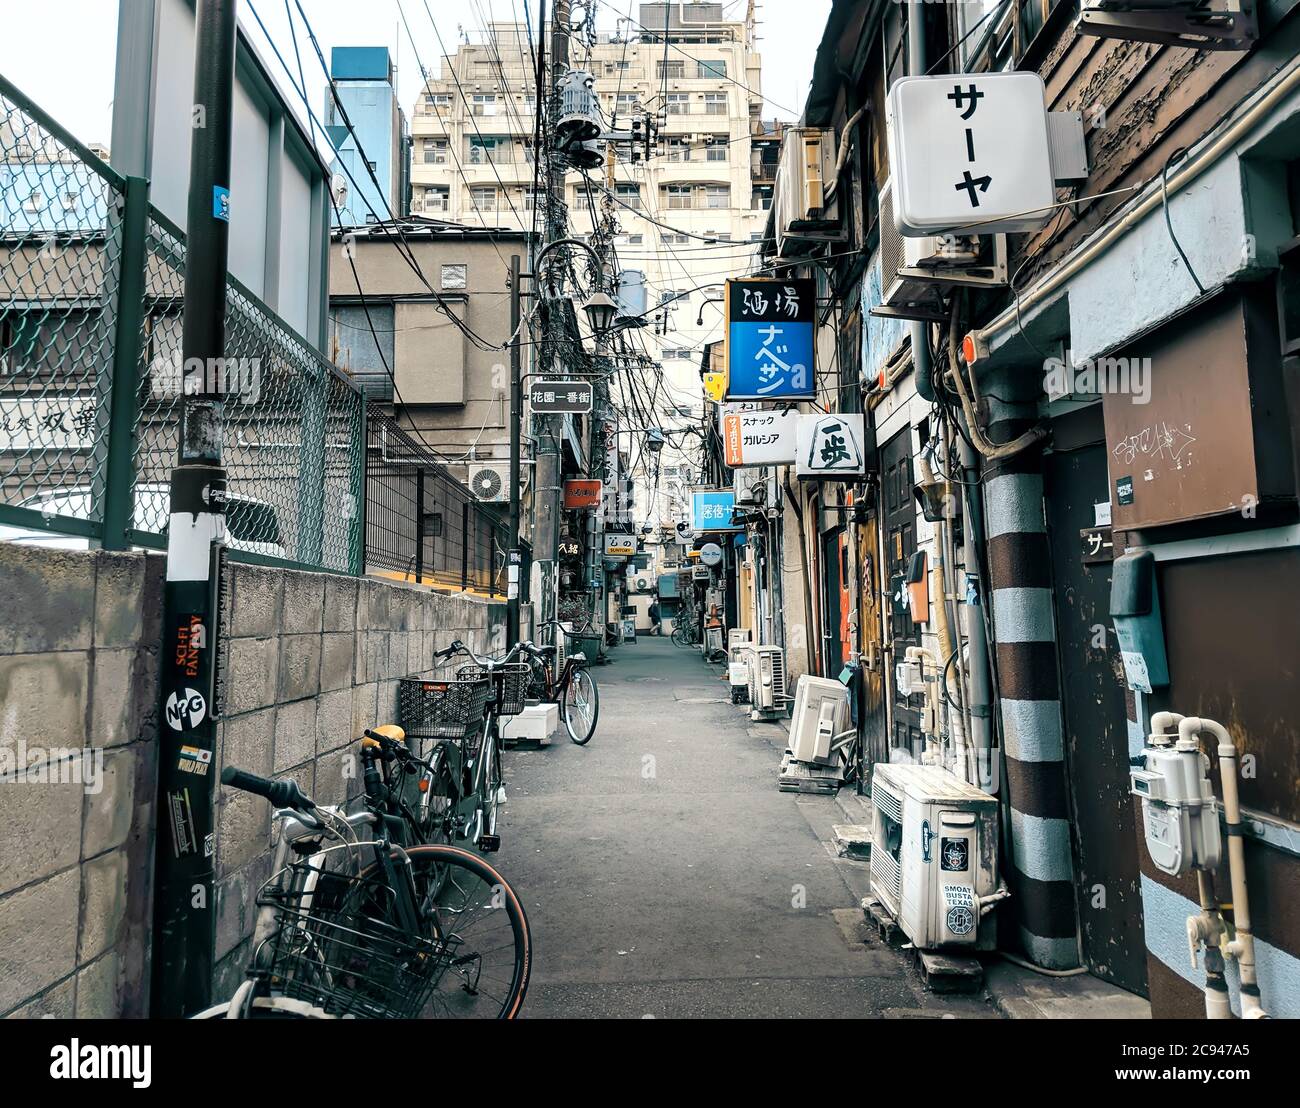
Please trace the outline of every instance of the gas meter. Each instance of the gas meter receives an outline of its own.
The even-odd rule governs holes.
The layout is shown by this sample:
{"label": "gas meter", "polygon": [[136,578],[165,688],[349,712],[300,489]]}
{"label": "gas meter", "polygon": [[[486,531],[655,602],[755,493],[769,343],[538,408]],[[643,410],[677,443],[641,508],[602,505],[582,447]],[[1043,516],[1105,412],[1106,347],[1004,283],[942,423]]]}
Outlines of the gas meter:
{"label": "gas meter", "polygon": [[1180,877],[1195,867],[1212,869],[1220,862],[1221,840],[1216,802],[1208,776],[1209,760],[1194,741],[1174,740],[1173,735],[1153,734],[1130,775],[1132,793],[1141,798],[1146,845],[1155,867],[1168,874]]}

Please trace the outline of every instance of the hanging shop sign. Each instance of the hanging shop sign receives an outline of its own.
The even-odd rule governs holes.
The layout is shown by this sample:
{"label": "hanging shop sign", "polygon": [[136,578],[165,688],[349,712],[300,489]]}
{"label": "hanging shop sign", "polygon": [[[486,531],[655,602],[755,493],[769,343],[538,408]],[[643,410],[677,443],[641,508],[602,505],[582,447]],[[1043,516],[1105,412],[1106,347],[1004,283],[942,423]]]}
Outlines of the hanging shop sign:
{"label": "hanging shop sign", "polygon": [[587,509],[599,506],[602,498],[602,481],[593,479],[572,479],[564,481],[564,509]]}
{"label": "hanging shop sign", "polygon": [[633,534],[625,532],[606,532],[604,538],[604,553],[608,556],[627,556],[636,554],[636,539]]}
{"label": "hanging shop sign", "polygon": [[543,380],[531,381],[529,388],[529,404],[535,413],[583,414],[592,412],[594,388],[591,382],[576,380]]}
{"label": "hanging shop sign", "polygon": [[1037,229],[1055,215],[1055,191],[1043,81],[1035,72],[902,77],[894,82],[888,95],[887,126],[890,165],[893,173],[895,222],[900,233],[910,238],[950,232],[989,233]]}
{"label": "hanging shop sign", "polygon": [[582,552],[582,544],[581,540],[574,538],[563,538],[558,541],[557,549],[558,556],[562,558],[577,558],[581,556]]}
{"label": "hanging shop sign", "polygon": [[723,560],[723,553],[721,547],[714,543],[708,543],[701,547],[699,553],[701,562],[706,566],[712,567],[717,565]]}
{"label": "hanging shop sign", "polygon": [[719,410],[725,465],[734,468],[758,467],[793,463],[795,459],[797,412],[793,409],[764,408],[753,402],[735,402],[722,405]]}
{"label": "hanging shop sign", "polygon": [[692,527],[695,532],[726,531],[740,530],[731,523],[735,507],[734,492],[730,490],[694,490],[692,494]]}
{"label": "hanging shop sign", "polygon": [[863,414],[806,414],[799,417],[796,440],[796,476],[801,479],[816,480],[844,480],[863,476],[865,472],[864,449],[865,423]]}
{"label": "hanging shop sign", "polygon": [[745,279],[726,282],[725,306],[727,325],[726,368],[727,381],[726,398],[730,400],[793,400],[814,398],[816,390],[814,367],[815,283],[809,279]]}

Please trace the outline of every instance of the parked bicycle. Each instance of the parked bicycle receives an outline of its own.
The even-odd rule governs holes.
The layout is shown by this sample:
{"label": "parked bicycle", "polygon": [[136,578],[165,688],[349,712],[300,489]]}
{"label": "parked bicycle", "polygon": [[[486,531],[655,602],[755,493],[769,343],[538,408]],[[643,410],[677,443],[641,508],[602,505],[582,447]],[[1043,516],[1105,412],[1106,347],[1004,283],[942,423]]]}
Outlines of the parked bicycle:
{"label": "parked bicycle", "polygon": [[[492,668],[492,673],[516,672],[521,665],[528,675],[526,693],[528,699],[557,704],[571,742],[584,746],[595,733],[599,714],[599,691],[595,679],[587,668],[587,660],[583,652],[567,652],[562,666],[556,667],[558,651],[555,646],[541,646],[525,641],[515,644],[502,660],[494,660],[478,656],[458,640],[449,648],[467,656],[478,666]],[[558,634],[579,637],[590,633],[590,623],[575,630],[568,630],[556,619],[541,625],[556,627]]]}
{"label": "parked bicycle", "polygon": [[368,731],[362,742],[364,809],[348,816],[338,808],[317,806],[292,779],[271,780],[228,766],[222,773],[222,784],[269,799],[277,808],[280,830],[271,877],[260,892],[247,979],[229,1001],[206,1010],[195,1018],[515,1018],[523,1003],[531,968],[531,941],[523,905],[503,877],[483,859],[458,847],[427,843],[406,844],[424,824],[408,808],[384,766],[392,761],[431,775],[435,768],[385,731]]}
{"label": "parked bicycle", "polygon": [[682,647],[691,646],[698,646],[701,640],[698,631],[695,620],[690,618],[680,618],[675,621],[671,639],[674,645]]}
{"label": "parked bicycle", "polygon": [[[530,671],[523,663],[507,664],[475,659],[476,665],[458,670],[455,681],[403,678],[399,684],[399,716],[406,740],[429,740],[429,780],[414,782],[421,792],[408,798],[414,804],[418,799],[425,841],[467,842],[485,853],[499,849],[498,814],[505,797],[501,765],[500,718],[522,711]],[[467,650],[458,641],[433,657],[443,663]]]}

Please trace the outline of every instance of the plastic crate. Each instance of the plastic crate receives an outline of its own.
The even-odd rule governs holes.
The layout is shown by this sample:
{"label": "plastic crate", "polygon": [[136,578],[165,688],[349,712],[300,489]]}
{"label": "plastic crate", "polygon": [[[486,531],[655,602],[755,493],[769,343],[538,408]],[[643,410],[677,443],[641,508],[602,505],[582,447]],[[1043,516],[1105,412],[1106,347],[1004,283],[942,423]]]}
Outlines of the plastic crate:
{"label": "plastic crate", "polygon": [[399,722],[408,737],[449,739],[463,741],[477,739],[491,697],[492,683],[487,677],[448,681],[438,681],[415,677],[406,677],[399,680],[398,697]]}
{"label": "plastic crate", "polygon": [[505,663],[489,669],[476,665],[465,666],[457,670],[457,677],[461,680],[486,679],[490,677],[494,684],[496,711],[499,716],[511,716],[519,714],[523,709],[531,678],[531,667],[526,663]]}

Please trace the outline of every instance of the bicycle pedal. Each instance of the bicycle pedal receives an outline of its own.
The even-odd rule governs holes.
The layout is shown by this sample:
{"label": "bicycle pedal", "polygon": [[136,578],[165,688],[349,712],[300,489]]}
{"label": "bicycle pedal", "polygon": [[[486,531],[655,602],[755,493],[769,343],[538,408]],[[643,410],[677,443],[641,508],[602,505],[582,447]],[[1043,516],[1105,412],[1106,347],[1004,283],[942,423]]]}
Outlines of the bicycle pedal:
{"label": "bicycle pedal", "polygon": [[481,852],[488,853],[495,852],[500,849],[501,839],[499,835],[485,833],[479,837],[478,846]]}

